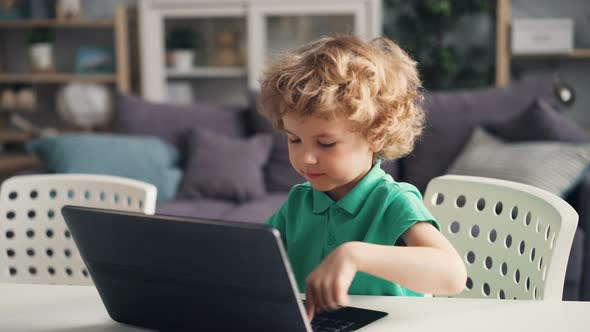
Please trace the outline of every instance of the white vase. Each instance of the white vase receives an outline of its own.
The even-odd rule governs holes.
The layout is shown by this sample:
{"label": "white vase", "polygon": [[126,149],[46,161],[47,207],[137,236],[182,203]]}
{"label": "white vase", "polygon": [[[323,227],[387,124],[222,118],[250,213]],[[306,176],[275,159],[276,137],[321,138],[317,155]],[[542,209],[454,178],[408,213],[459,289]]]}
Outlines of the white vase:
{"label": "white vase", "polygon": [[195,50],[173,50],[172,55],[173,61],[172,59],[173,68],[178,71],[183,72],[187,72],[192,71],[195,58]]}
{"label": "white vase", "polygon": [[53,58],[52,43],[36,43],[29,46],[29,52],[31,64],[32,69],[38,71],[45,71],[53,69]]}

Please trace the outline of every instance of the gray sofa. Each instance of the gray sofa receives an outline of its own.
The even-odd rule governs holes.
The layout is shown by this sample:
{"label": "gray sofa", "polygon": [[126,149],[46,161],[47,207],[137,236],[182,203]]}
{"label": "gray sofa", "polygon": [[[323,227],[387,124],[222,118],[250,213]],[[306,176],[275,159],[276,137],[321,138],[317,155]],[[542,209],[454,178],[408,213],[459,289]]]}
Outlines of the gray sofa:
{"label": "gray sofa", "polygon": [[[175,200],[158,202],[157,213],[161,214],[263,223],[276,211],[286,199],[291,186],[304,180],[290,167],[285,136],[274,132],[268,121],[256,112],[257,94],[252,92],[250,106],[244,109],[218,105],[197,104],[189,106],[179,106],[151,103],[130,95],[117,95],[117,112],[111,129],[118,134],[156,136],[176,147],[180,153],[183,176]],[[428,92],[424,95],[427,120],[425,130],[411,155],[398,161],[384,163],[382,167],[397,180],[414,183],[423,193],[429,180],[445,173],[460,153],[475,128],[481,126],[506,141],[547,141],[586,142],[590,141],[585,132],[561,113],[559,102],[555,96],[552,78],[540,77],[515,83],[505,88],[485,88],[474,90],[443,92]],[[590,241],[585,241],[585,233],[590,227],[590,174],[587,174],[565,198],[575,207],[581,217],[572,248],[565,281],[564,300],[590,300]],[[552,108],[541,107],[541,101]]]}
{"label": "gray sofa", "polygon": [[[429,180],[446,173],[453,162],[459,155],[474,129],[479,126],[508,142],[541,141],[552,141],[581,143],[590,141],[587,133],[565,115],[561,109],[560,101],[556,97],[553,78],[548,77],[536,77],[515,83],[505,88],[491,88],[426,94],[425,107],[427,114],[427,123],[424,133],[411,155],[396,162],[397,172],[393,173],[396,180],[414,183],[423,193]],[[585,234],[590,228],[590,171],[580,175],[580,181],[563,197],[575,208],[579,215],[579,222],[570,254],[564,288],[563,298],[567,300],[590,300],[590,241],[585,241]]]}
{"label": "gray sofa", "polygon": [[[383,168],[397,180],[414,183],[423,193],[429,180],[446,172],[469,138],[474,128],[481,126],[507,141],[547,141],[586,142],[590,141],[585,132],[563,114],[555,94],[553,80],[548,77],[537,77],[514,83],[508,87],[446,92],[426,92],[425,99],[427,121],[424,133],[410,156],[394,162],[383,163]],[[251,107],[243,110],[230,109],[236,117],[219,119],[220,106],[204,105],[195,106],[195,112],[204,112],[207,118],[203,125],[230,135],[243,137],[267,132],[273,136],[272,150],[263,169],[266,194],[241,202],[213,197],[187,197],[180,194],[175,201],[158,203],[157,212],[163,214],[201,217],[262,223],[275,212],[286,199],[289,187],[303,180],[289,166],[285,137],[273,132],[269,122],[256,112],[256,93],[251,96]],[[564,300],[590,300],[590,241],[585,241],[585,231],[590,229],[590,173],[565,198],[575,207],[580,216],[579,226],[574,239],[567,271],[564,292]],[[170,113],[172,106],[167,106],[168,117],[178,114],[181,119],[157,119],[155,126],[144,123],[122,124],[126,121],[119,116],[115,128],[118,132],[132,134],[152,134],[174,143],[181,149],[186,149],[180,138],[169,135],[172,124],[183,128],[187,123],[198,124],[202,119],[186,118],[187,114],[177,109]],[[144,102],[129,96],[119,96],[119,105],[137,112],[140,107],[160,108],[164,105],[148,105]],[[241,159],[237,158],[228,170],[239,173]],[[541,102],[554,108],[540,107]],[[245,180],[249,174],[243,174]],[[175,132],[182,132],[179,127]]]}
{"label": "gray sofa", "polygon": [[[181,152],[181,167],[184,171],[176,198],[172,201],[159,201],[156,213],[163,214],[262,223],[272,215],[286,199],[290,187],[304,180],[291,169],[282,135],[272,133],[272,129],[263,118],[256,114],[249,108],[243,108],[198,103],[190,106],[185,106],[151,103],[130,95],[117,95],[117,112],[112,125],[113,132],[120,134],[156,136],[173,145]],[[230,144],[244,144],[247,138],[264,131],[267,141],[260,148],[267,151],[261,154],[260,170],[245,166],[246,159],[252,160],[252,153],[231,150]],[[206,139],[195,140],[194,129],[203,129],[223,136],[214,141]],[[204,150],[208,151],[201,160],[203,164],[193,158]],[[228,140],[225,145],[217,146],[223,139]],[[230,188],[212,188],[223,184]],[[217,165],[211,165],[211,160],[217,161]]]}

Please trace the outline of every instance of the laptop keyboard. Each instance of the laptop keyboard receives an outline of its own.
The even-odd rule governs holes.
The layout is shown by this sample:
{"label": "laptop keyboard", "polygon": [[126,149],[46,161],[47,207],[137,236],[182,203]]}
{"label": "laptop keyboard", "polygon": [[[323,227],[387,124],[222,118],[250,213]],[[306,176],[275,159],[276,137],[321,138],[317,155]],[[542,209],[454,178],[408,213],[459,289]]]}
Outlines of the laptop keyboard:
{"label": "laptop keyboard", "polygon": [[354,322],[335,319],[328,318],[323,316],[319,315],[312,320],[311,325],[314,332],[336,332],[353,331],[355,330],[354,326],[355,324]]}
{"label": "laptop keyboard", "polygon": [[[353,307],[344,307],[334,311],[323,312],[315,314],[313,319],[311,322],[311,326],[314,332],[342,332],[355,331],[379,319],[388,315],[388,313],[379,311]],[[305,300],[303,300],[304,304],[305,306]]]}

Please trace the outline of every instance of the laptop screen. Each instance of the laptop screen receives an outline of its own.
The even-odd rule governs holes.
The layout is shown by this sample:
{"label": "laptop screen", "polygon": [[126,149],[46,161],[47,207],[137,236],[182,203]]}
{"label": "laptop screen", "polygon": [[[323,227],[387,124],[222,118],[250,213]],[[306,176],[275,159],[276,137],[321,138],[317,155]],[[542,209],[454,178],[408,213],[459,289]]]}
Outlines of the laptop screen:
{"label": "laptop screen", "polygon": [[216,329],[303,331],[310,329],[293,275],[277,231],[263,225],[202,219],[148,215],[91,208],[65,206],[62,210],[63,216],[105,306],[110,316],[117,322],[161,330]]}

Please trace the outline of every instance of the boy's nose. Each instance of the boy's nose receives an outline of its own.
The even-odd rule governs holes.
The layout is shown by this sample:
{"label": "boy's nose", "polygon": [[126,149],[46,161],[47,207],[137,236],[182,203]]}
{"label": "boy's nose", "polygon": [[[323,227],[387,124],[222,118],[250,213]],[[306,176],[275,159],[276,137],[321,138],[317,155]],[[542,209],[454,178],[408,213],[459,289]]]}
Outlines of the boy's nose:
{"label": "boy's nose", "polygon": [[317,158],[313,152],[309,151],[310,152],[304,152],[303,159],[303,161],[307,164],[316,164],[317,162]]}

